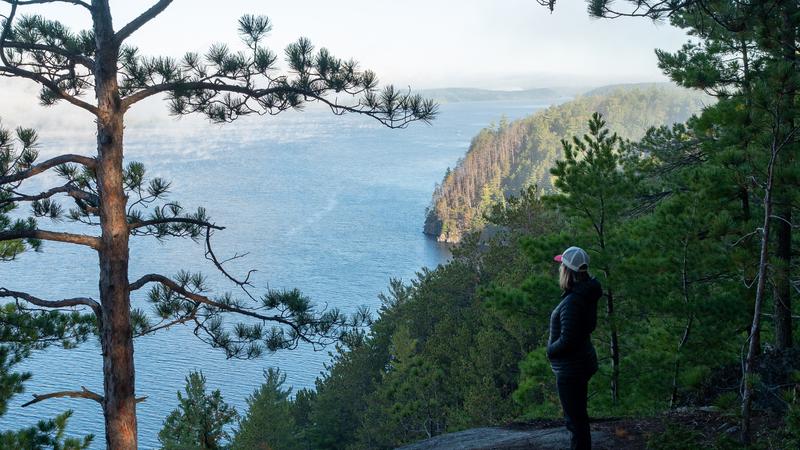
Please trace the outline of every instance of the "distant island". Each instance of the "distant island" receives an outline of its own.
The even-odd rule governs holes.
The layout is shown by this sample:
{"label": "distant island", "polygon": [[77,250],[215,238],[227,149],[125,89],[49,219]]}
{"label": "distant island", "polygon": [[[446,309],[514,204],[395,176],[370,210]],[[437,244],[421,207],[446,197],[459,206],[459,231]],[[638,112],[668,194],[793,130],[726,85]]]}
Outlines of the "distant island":
{"label": "distant island", "polygon": [[[464,157],[445,173],[442,182],[436,186],[425,220],[424,232],[442,242],[457,243],[465,233],[482,229],[485,223],[484,214],[494,204],[502,202],[531,183],[548,190],[552,185],[549,169],[561,155],[561,139],[586,133],[586,123],[593,112],[601,112],[612,131],[627,139],[640,139],[649,127],[683,122],[707,104],[712,103],[711,98],[699,92],[686,90],[667,83],[639,83],[634,84],[607,86],[590,90],[565,103],[545,109],[520,120],[510,122],[503,120],[498,125],[485,128],[474,137]],[[495,93],[498,99],[510,91],[498,91],[462,90],[474,100],[487,93]],[[520,92],[533,96],[538,94],[553,99],[559,93],[551,89],[538,89]],[[444,89],[442,93],[462,92],[458,89]]]}

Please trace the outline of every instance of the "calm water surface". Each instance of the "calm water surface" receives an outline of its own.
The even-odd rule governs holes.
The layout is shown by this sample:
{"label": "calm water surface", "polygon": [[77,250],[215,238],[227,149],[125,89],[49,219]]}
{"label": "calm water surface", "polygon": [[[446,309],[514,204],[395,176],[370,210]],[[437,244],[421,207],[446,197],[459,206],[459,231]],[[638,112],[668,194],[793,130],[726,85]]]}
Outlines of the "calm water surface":
{"label": "calm water surface", "polygon": [[[405,130],[387,130],[368,118],[352,116],[336,117],[319,109],[272,118],[249,119],[222,127],[191,121],[132,127],[126,130],[126,158],[144,162],[150,174],[172,180],[172,198],[189,209],[204,205],[215,222],[228,228],[215,236],[217,255],[222,258],[247,251],[249,255],[229,267],[235,274],[257,269],[253,279],[258,288],[299,288],[317,302],[351,311],[363,304],[375,311],[379,305],[377,297],[392,276],[410,280],[422,266],[434,267],[450,257],[446,248],[422,235],[423,217],[436,181],[465,153],[473,134],[504,115],[515,120],[547,105],[480,102],[442,104],[440,117],[430,126],[416,124]],[[269,367],[280,367],[294,388],[312,387],[329,358],[327,352],[303,347],[248,361],[226,360],[223,353],[209,348],[192,335],[189,328],[179,327],[137,340],[135,352],[137,395],[149,397],[137,407],[141,448],[157,448],[157,435],[164,417],[177,405],[176,394],[190,370],[203,369],[209,389],[220,389],[225,399],[243,413],[247,396],[263,381],[262,372]],[[102,393],[102,364],[98,342],[91,341],[74,350],[53,348],[35,354],[18,369],[34,373],[24,393],[13,398],[7,414],[0,419],[0,430],[33,425],[37,420],[70,409],[75,410],[68,429],[73,435],[96,434],[94,448],[104,448],[103,417],[98,404],[85,400],[55,399],[20,409],[31,393],[79,389],[81,385]],[[97,297],[97,259],[91,250],[47,242],[43,252],[23,254],[17,261],[0,264],[0,286],[50,299],[80,296]],[[164,243],[144,237],[132,239],[130,279],[154,272],[171,275],[180,270],[203,271],[217,292],[233,290],[204,258],[203,246],[188,240],[173,239]],[[42,158],[64,151],[92,154],[93,134],[71,130],[42,130]],[[148,309],[145,289],[132,293],[133,305]],[[30,192],[36,192],[56,180],[50,175],[29,185]],[[42,223],[48,229],[85,230],[69,223]]]}

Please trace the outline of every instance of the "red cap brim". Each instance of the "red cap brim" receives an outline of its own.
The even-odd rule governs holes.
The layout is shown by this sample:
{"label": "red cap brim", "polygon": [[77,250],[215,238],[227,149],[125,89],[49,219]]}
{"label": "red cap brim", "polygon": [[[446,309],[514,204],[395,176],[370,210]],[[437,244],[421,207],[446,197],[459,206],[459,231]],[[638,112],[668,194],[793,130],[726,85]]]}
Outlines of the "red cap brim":
{"label": "red cap brim", "polygon": [[562,261],[562,255],[559,254],[554,257],[554,261],[561,263]]}

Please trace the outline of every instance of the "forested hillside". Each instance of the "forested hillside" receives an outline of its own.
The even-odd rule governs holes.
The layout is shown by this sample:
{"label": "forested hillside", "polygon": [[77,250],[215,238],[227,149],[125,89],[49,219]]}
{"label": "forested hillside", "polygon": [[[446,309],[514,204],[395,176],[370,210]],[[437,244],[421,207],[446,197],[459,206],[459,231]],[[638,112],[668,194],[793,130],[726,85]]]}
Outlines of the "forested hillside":
{"label": "forested hillside", "polygon": [[532,183],[546,189],[552,188],[551,176],[548,171],[561,155],[561,140],[587,132],[586,123],[593,112],[601,112],[612,129],[625,139],[640,139],[649,127],[682,122],[712,100],[705,95],[664,84],[615,86],[594,90],[570,102],[543,110],[524,119],[512,122],[501,121],[498,126],[486,128],[473,138],[469,150],[453,169],[448,169],[441,184],[436,186],[426,218],[424,232],[444,242],[458,242],[465,232],[480,229],[485,223],[484,215],[491,205],[519,192],[524,187]]}

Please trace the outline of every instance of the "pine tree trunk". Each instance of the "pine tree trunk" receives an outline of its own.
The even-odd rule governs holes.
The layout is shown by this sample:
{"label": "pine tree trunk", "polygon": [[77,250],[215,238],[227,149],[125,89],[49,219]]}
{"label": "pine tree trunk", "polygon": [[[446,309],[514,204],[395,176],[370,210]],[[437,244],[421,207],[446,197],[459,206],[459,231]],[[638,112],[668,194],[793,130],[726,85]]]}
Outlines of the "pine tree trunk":
{"label": "pine tree trunk", "polygon": [[101,245],[99,253],[100,265],[99,287],[102,310],[100,337],[103,355],[104,393],[103,407],[106,435],[106,448],[113,450],[137,450],[137,430],[133,346],[128,278],[129,244],[129,233],[126,214],[126,198],[123,186],[123,117],[117,79],[118,45],[115,40],[108,0],[93,0],[92,12],[97,50],[94,76],[98,110],[97,127],[98,162],[96,171],[100,202]]}
{"label": "pine tree trunk", "polygon": [[[792,289],[790,275],[792,248],[792,215],[791,190],[795,184],[779,176],[780,184],[777,188],[776,216],[777,242],[776,256],[778,260],[774,272],[774,287],[773,291],[774,305],[775,346],[779,349],[785,349],[792,346],[791,293]],[[781,7],[781,46],[783,60],[796,70],[796,23],[792,23],[797,12],[796,0],[788,0]],[[784,81],[785,93],[780,107],[782,120],[780,124],[783,133],[791,133],[795,126],[795,114],[796,80],[792,78],[796,74],[792,73]],[[792,167],[794,151],[786,151],[779,167]]]}
{"label": "pine tree trunk", "polygon": [[128,231],[125,213],[126,200],[122,187],[122,113],[116,113],[108,124],[104,121],[98,123],[98,142],[100,149],[97,174],[101,201],[101,227],[102,231],[100,257],[100,297],[102,306],[101,337],[103,355],[104,395],[103,407],[105,419],[107,449],[137,449],[137,431],[133,348],[128,281]]}
{"label": "pine tree trunk", "polygon": [[779,349],[786,349],[792,347],[791,286],[790,271],[792,246],[791,204],[782,204],[777,216],[781,218],[776,221],[777,246],[776,251],[777,263],[774,269],[774,286],[773,290],[774,308],[775,346]]}
{"label": "pine tree trunk", "polygon": [[744,444],[749,445],[752,436],[751,423],[753,384],[755,358],[760,351],[760,321],[766,283],[768,260],[768,253],[770,234],[770,225],[772,221],[772,195],[774,179],[775,164],[780,147],[777,141],[778,137],[774,135],[763,202],[764,214],[759,261],[759,267],[753,316],[749,339],[749,346],[745,364],[742,398],[742,422],[741,439]]}
{"label": "pine tree trunk", "polygon": [[678,395],[678,379],[680,372],[680,362],[681,352],[687,341],[691,331],[694,318],[692,314],[684,327],[684,332],[677,348],[673,370],[672,389],[670,399],[670,408],[675,407]]}
{"label": "pine tree trunk", "polygon": [[620,362],[618,332],[614,309],[614,299],[612,291],[609,288],[607,296],[607,317],[610,327],[610,331],[611,335],[610,340],[610,349],[612,362],[611,389],[612,403],[616,405],[619,398],[619,382]]}
{"label": "pine tree trunk", "polygon": [[[678,391],[678,379],[680,371],[680,360],[681,352],[686,344],[691,332],[694,319],[694,313],[690,311],[682,336],[677,347],[673,371],[672,390],[670,400],[670,408],[674,407],[677,401]],[[688,267],[688,236],[684,242],[683,252],[682,273],[682,296],[687,310],[691,310],[690,303],[689,283],[687,265]]]}

